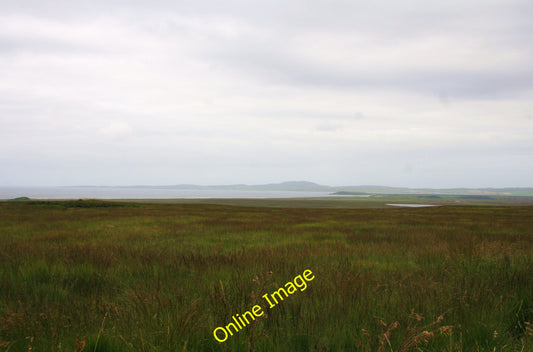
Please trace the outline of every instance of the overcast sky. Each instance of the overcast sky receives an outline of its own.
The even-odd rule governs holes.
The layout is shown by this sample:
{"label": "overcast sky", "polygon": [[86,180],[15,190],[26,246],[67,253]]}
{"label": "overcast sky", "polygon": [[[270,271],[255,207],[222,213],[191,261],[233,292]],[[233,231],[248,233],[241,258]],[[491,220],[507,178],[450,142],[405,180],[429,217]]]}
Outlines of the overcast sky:
{"label": "overcast sky", "polygon": [[0,1],[0,186],[53,185],[136,185],[266,183],[293,180],[306,180],[329,185],[359,185],[368,184],[415,187],[476,187],[533,186],[533,1],[472,1],[333,1],[329,0],[207,1]]}

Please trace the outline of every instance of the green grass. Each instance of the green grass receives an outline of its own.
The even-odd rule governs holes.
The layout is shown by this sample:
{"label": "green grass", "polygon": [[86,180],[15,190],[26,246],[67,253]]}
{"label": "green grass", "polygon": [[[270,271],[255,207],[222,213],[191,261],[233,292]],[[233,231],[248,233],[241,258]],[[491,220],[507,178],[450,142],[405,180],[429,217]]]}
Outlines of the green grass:
{"label": "green grass", "polygon": [[430,194],[425,195],[391,194],[375,194],[368,197],[339,196],[307,198],[234,199],[228,198],[214,199],[124,199],[120,201],[139,203],[162,204],[207,204],[241,206],[264,207],[297,208],[388,208],[387,203],[411,203],[441,205],[462,205],[466,206],[477,205],[508,206],[533,206],[533,196],[509,196],[487,195],[452,195],[444,194],[440,195]]}
{"label": "green grass", "polygon": [[[333,208],[316,207],[315,201],[293,200],[290,207],[278,208],[265,199],[266,207],[258,200],[244,203],[255,207],[207,204],[155,204],[91,201],[44,201],[0,202],[0,351],[68,351],[380,351],[533,351],[533,273],[533,206],[448,206],[429,208],[341,208],[337,202]],[[303,292],[298,291],[270,310],[261,296],[281,287],[306,269],[312,270],[316,277]],[[232,315],[250,310],[257,303],[267,313],[221,344],[212,335],[214,328],[230,324]]]}

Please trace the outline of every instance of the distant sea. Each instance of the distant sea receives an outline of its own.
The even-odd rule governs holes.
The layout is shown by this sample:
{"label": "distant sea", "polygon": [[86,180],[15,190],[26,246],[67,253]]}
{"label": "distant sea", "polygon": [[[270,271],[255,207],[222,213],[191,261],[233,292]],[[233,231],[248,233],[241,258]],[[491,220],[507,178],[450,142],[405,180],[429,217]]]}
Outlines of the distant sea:
{"label": "distant sea", "polygon": [[331,192],[291,191],[253,191],[231,190],[190,190],[150,187],[90,187],[0,187],[0,199],[11,199],[21,197],[26,197],[34,199],[141,199],[158,199],[175,198],[196,199],[219,198],[296,198],[332,196]]}

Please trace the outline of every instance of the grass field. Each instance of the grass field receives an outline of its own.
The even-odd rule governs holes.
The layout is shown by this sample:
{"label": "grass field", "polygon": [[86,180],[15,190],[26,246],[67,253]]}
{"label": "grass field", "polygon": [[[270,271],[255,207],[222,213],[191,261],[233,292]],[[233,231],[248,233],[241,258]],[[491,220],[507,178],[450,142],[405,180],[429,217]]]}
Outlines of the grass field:
{"label": "grass field", "polygon": [[305,208],[387,208],[389,203],[401,203],[447,205],[483,205],[506,206],[533,206],[533,196],[527,196],[514,197],[510,196],[435,195],[389,195],[372,195],[368,197],[333,196],[329,197],[303,198],[235,199],[230,198],[212,199],[129,199],[121,200],[128,202],[160,204],[208,204],[261,207]]}
{"label": "grass field", "polygon": [[[533,206],[502,206],[495,202],[488,206],[450,205],[428,208],[383,208],[383,203],[366,200],[367,209],[349,203],[321,204],[303,201],[247,201],[241,204],[160,204],[89,201],[54,201],[0,202],[0,351],[394,351],[533,351],[533,228]],[[261,296],[277,290],[308,269],[315,275],[305,291],[298,290],[270,309]],[[231,324],[233,316],[249,311],[258,304],[265,313],[220,343],[213,337],[213,329]]]}

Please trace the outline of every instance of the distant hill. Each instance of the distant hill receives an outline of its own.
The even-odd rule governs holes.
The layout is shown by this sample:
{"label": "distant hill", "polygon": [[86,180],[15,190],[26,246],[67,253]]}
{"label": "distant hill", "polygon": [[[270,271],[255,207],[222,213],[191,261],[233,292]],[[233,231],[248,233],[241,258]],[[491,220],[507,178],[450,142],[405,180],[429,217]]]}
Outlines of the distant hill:
{"label": "distant hill", "polygon": [[31,199],[27,197],[22,196],[24,197],[19,197],[11,199],[6,200],[9,202],[24,202],[31,201]]}
{"label": "distant hill", "polygon": [[290,182],[277,183],[261,185],[251,186],[255,189],[260,190],[293,191],[333,191],[336,189],[333,187],[316,184],[316,183],[305,181],[288,181]]}
{"label": "distant hill", "polygon": [[467,188],[445,189],[421,188],[400,188],[381,186],[344,186],[342,187],[334,187],[340,191],[351,192],[359,192],[375,194],[430,194],[453,195],[465,195],[488,196],[492,195],[505,196],[533,196],[533,188]]}
{"label": "distant hill", "polygon": [[464,188],[444,189],[422,188],[412,188],[392,187],[373,185],[347,186],[334,186],[322,185],[307,181],[287,181],[289,182],[274,183],[255,185],[238,184],[228,185],[211,185],[205,186],[189,184],[185,184],[158,186],[129,186],[126,188],[148,188],[169,189],[192,190],[231,190],[254,191],[287,191],[328,192],[347,195],[370,194],[415,194],[438,195],[458,195],[481,196],[533,196],[533,188]]}
{"label": "distant hill", "polygon": [[159,188],[188,189],[207,190],[238,190],[261,191],[313,191],[332,192],[336,190],[334,187],[321,185],[312,182],[304,181],[288,181],[288,182],[253,185],[238,184],[230,185],[218,185],[202,186],[186,184],[156,187]]}

